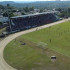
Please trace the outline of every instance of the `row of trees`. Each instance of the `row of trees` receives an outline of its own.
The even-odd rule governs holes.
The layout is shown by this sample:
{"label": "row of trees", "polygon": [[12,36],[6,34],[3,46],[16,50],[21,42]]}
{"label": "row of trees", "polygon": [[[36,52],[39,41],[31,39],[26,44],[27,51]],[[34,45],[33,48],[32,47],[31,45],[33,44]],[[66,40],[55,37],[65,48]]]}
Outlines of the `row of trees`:
{"label": "row of trees", "polygon": [[[14,15],[12,11],[11,13],[11,10],[15,7],[10,6],[10,4],[7,4],[7,11],[4,13],[3,14],[4,17],[13,17]],[[9,11],[9,10],[10,10],[10,11]]]}
{"label": "row of trees", "polygon": [[[8,4],[5,6],[0,5],[0,9],[4,10],[5,12],[3,14],[4,17],[8,17],[9,14],[9,17],[16,16],[12,13],[17,11],[13,9],[18,9],[14,7],[9,4]],[[57,8],[59,9],[55,9],[61,13],[59,14],[57,15],[61,17],[69,16],[70,18],[70,8],[65,9],[67,8]],[[34,11],[34,7],[33,6],[31,7],[25,7],[22,9],[23,8],[19,9],[18,10],[22,13],[20,14],[25,15],[27,12]],[[40,13],[43,12],[43,9],[40,9]]]}
{"label": "row of trees", "polygon": [[22,9],[24,10],[24,12],[34,11],[34,7],[26,7]]}
{"label": "row of trees", "polygon": [[31,7],[25,7],[21,10],[22,14],[21,12],[22,15],[27,15],[25,14],[31,11],[34,11],[34,7],[33,6]]}
{"label": "row of trees", "polygon": [[[0,8],[2,11],[4,17],[8,17],[8,16],[11,17],[14,16],[13,12],[11,12],[12,9],[14,9],[14,7],[9,4],[7,4],[6,6],[0,5]],[[9,12],[10,11],[10,12]]]}
{"label": "row of trees", "polygon": [[6,12],[2,14],[4,15],[2,16],[7,17],[11,17],[15,16],[12,12],[8,13],[9,12]]}
{"label": "row of trees", "polygon": [[[16,12],[16,9],[18,9],[14,7],[9,4],[8,4],[5,6],[0,5],[0,9],[2,9],[3,13],[4,18],[5,17],[7,17],[10,16],[8,17],[16,16],[12,13]],[[22,8],[19,9],[18,7],[19,13],[20,11],[22,15],[25,15],[27,12],[34,11],[34,7],[26,7],[22,9]]]}
{"label": "row of trees", "polygon": [[65,8],[61,9],[63,8],[58,8],[57,10],[61,13],[57,16],[64,17],[70,17],[70,8],[64,9]]}

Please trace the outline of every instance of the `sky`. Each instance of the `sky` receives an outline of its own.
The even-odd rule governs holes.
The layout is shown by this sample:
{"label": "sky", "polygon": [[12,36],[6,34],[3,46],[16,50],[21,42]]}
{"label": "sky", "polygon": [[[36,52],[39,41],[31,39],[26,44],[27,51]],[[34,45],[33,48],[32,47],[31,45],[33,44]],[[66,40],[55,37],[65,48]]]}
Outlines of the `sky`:
{"label": "sky", "polygon": [[[54,0],[0,0],[1,1],[16,1],[14,2],[19,1],[56,1]],[[62,0],[65,1],[67,0]]]}
{"label": "sky", "polygon": [[0,0],[1,1],[48,1],[46,0]]}

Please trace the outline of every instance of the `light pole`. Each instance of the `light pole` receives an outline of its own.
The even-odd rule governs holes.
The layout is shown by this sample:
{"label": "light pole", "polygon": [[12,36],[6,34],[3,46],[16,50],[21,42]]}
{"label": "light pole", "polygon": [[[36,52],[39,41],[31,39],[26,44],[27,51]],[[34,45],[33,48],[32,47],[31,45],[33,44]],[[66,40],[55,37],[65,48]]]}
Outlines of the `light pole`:
{"label": "light pole", "polygon": [[11,33],[12,32],[11,23],[11,22],[9,14],[9,6],[7,4],[7,12],[9,23]]}

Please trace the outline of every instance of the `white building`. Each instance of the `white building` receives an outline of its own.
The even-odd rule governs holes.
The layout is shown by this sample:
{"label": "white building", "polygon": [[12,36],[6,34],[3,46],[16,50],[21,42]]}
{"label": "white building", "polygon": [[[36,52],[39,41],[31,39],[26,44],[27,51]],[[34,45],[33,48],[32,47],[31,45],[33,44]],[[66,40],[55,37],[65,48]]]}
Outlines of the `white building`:
{"label": "white building", "polygon": [[8,17],[0,17],[0,22],[4,22],[2,23],[7,22],[9,21]]}
{"label": "white building", "polygon": [[13,14],[17,16],[21,16],[22,15],[21,12],[14,12]]}

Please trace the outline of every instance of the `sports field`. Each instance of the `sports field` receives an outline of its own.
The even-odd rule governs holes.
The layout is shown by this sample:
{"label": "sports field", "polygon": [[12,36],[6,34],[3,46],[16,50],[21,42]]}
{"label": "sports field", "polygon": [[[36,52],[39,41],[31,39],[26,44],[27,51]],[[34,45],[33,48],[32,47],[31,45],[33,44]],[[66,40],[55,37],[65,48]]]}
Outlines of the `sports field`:
{"label": "sports field", "polygon": [[[4,50],[4,57],[7,63],[14,67],[15,68],[19,70],[70,70],[70,21],[69,21],[50,27],[37,31],[23,35],[15,39],[8,44]],[[56,56],[57,59],[53,62],[51,60],[51,56]]]}

